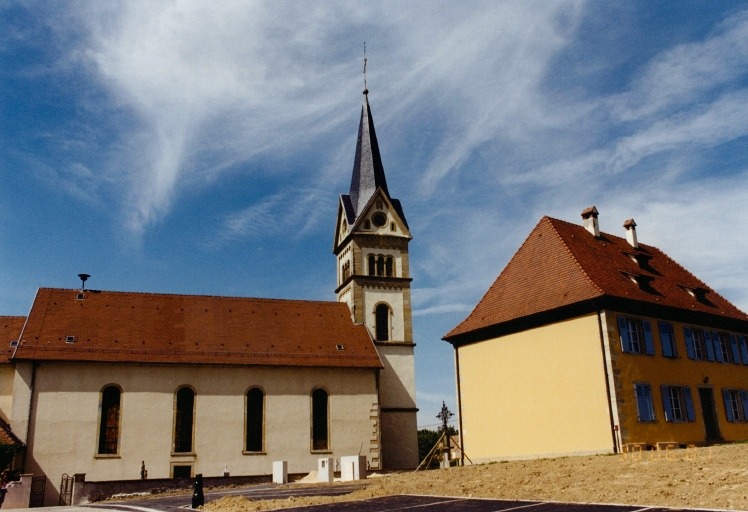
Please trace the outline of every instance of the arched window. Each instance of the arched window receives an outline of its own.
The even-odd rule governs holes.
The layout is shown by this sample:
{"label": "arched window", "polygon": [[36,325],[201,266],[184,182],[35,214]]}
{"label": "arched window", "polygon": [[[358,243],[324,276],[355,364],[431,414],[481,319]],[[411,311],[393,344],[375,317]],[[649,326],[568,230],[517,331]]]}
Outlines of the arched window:
{"label": "arched window", "polygon": [[179,453],[189,453],[193,451],[193,433],[194,411],[195,393],[190,387],[181,387],[176,394],[176,401],[174,441],[174,452]]}
{"label": "arched window", "polygon": [[376,259],[374,255],[370,254],[368,257],[368,274],[373,277],[376,273]]}
{"label": "arched window", "polygon": [[389,329],[390,309],[388,305],[384,304],[377,305],[375,310],[376,334],[376,341],[389,341]]}
{"label": "arched window", "polygon": [[393,257],[389,255],[386,259],[385,264],[385,272],[387,277],[392,277],[393,275]]}
{"label": "arched window", "polygon": [[317,388],[312,393],[312,449],[316,451],[324,450],[328,450],[329,425],[328,408],[328,393],[323,389]]}
{"label": "arched window", "polygon": [[247,392],[246,399],[246,452],[262,452],[264,447],[263,430],[264,432],[264,393],[260,388],[254,387]]}
{"label": "arched window", "polygon": [[107,386],[102,390],[101,397],[101,404],[98,454],[114,454],[118,453],[118,446],[120,417],[119,413],[120,409],[121,390],[116,386]]}
{"label": "arched window", "polygon": [[377,276],[383,276],[384,274],[384,256],[380,255],[379,255],[377,259]]}

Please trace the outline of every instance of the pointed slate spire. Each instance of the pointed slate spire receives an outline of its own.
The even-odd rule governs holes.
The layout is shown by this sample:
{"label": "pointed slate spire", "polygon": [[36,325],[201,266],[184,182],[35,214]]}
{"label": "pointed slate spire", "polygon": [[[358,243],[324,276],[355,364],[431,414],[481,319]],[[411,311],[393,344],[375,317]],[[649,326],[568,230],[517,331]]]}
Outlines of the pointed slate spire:
{"label": "pointed slate spire", "polygon": [[377,189],[381,187],[385,193],[389,197],[386,180],[382,163],[370,108],[368,102],[368,89],[365,89],[360,122],[350,190],[350,198],[356,217]]}

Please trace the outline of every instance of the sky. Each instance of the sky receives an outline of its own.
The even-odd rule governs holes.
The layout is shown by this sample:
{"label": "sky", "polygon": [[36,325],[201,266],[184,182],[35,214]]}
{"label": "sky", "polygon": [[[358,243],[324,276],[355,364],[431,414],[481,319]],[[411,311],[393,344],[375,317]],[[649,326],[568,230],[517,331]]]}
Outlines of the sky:
{"label": "sky", "polygon": [[543,215],[581,223],[580,211],[595,204],[603,232],[623,236],[623,221],[635,218],[639,242],[660,248],[743,310],[748,310],[748,90],[748,6],[743,2],[627,0],[602,2],[552,0],[500,2],[216,1],[8,1],[0,2],[0,315],[27,315],[38,287],[79,288],[78,273],[89,273],[88,289],[326,300],[335,300],[335,259],[332,248],[339,196],[349,190],[364,85],[363,64],[365,42],[369,98],[391,196],[401,200],[413,237],[410,256],[419,427],[434,428],[443,401],[456,413],[453,350],[441,337],[466,317]]}

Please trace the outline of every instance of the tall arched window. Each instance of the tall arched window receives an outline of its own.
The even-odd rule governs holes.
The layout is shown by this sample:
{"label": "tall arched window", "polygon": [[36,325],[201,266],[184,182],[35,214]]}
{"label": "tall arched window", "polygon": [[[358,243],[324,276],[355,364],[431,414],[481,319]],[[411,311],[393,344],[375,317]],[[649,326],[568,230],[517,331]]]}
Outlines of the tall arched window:
{"label": "tall arched window", "polygon": [[384,304],[377,305],[375,310],[376,334],[376,341],[388,341],[390,329],[389,330],[390,309],[388,305]]}
{"label": "tall arched window", "polygon": [[254,387],[247,392],[246,399],[246,452],[262,452],[264,449],[264,393],[260,388]]}
{"label": "tall arched window", "polygon": [[328,393],[323,389],[317,388],[312,393],[312,449],[316,451],[324,450],[328,450],[329,446],[328,442],[329,434],[328,399]]}
{"label": "tall arched window", "polygon": [[174,441],[174,452],[179,453],[189,453],[193,451],[193,433],[194,411],[195,393],[190,387],[181,387],[176,394],[176,401]]}
{"label": "tall arched window", "polygon": [[376,259],[374,255],[370,254],[368,257],[368,274],[373,277],[376,273]]}
{"label": "tall arched window", "polygon": [[107,386],[102,390],[101,397],[101,404],[98,454],[114,454],[118,453],[119,426],[120,424],[120,408],[121,390],[116,386]]}

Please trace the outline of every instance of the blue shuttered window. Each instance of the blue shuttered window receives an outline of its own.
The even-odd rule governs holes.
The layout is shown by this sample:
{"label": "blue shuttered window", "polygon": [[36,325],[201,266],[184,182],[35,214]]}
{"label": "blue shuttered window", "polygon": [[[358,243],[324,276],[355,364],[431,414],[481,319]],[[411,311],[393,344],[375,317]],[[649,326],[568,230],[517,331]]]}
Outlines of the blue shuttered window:
{"label": "blue shuttered window", "polygon": [[744,422],[748,421],[748,391],[732,389],[723,389],[722,392],[725,411],[727,420],[730,422]]}
{"label": "blue shuttered window", "polygon": [[637,353],[641,354],[654,355],[654,343],[650,321],[646,320],[628,318],[619,316],[618,321],[619,332],[621,343],[621,351],[629,353]]}
{"label": "blue shuttered window", "polygon": [[635,394],[637,403],[638,419],[641,422],[651,422],[655,421],[651,389],[650,385],[641,383],[642,384],[635,384]]}
{"label": "blue shuttered window", "polygon": [[662,385],[661,390],[663,405],[666,421],[674,422],[687,421],[691,422],[695,421],[695,411],[690,388],[686,386],[676,386]]}
{"label": "blue shuttered window", "polygon": [[704,339],[706,347],[707,359],[710,361],[715,361],[715,352],[714,345],[712,341],[712,337],[710,331],[703,331]]}

